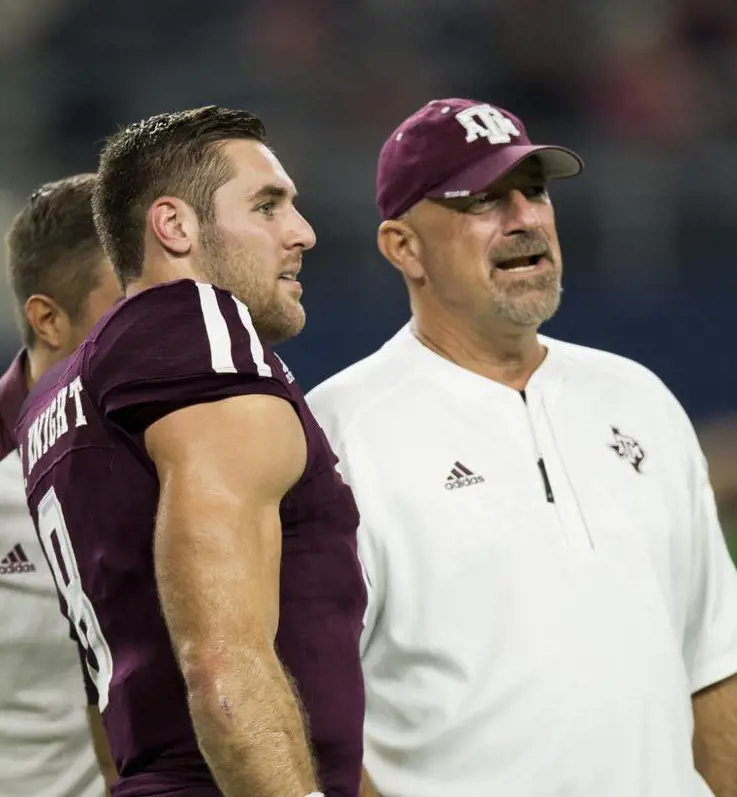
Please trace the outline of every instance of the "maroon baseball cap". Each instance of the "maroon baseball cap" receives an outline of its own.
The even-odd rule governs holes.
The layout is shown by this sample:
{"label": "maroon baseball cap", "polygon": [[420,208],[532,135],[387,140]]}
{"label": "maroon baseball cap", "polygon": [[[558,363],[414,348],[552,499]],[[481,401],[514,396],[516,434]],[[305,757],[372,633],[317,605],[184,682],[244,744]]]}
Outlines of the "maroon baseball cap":
{"label": "maroon baseball cap", "polygon": [[531,144],[524,126],[517,117],[503,109],[469,99],[451,98],[431,101],[400,124],[384,144],[380,152],[377,173],[377,203],[382,220],[397,218],[425,197],[448,198],[467,196],[479,192],[503,176],[528,157],[535,155],[543,166],[545,177],[553,179],[575,176],[583,169],[583,161],[575,152],[559,146]]}

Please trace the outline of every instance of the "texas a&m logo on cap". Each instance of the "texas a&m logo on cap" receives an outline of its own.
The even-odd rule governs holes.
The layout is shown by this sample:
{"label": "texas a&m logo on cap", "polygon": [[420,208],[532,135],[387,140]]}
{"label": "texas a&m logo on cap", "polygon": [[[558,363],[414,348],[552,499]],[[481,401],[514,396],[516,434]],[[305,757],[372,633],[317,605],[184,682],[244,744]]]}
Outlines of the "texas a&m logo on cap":
{"label": "texas a&m logo on cap", "polygon": [[480,138],[486,138],[490,145],[507,144],[511,142],[512,137],[520,137],[520,131],[510,119],[505,116],[496,108],[488,104],[478,104],[463,110],[455,114],[455,118],[466,131],[466,143],[472,143]]}

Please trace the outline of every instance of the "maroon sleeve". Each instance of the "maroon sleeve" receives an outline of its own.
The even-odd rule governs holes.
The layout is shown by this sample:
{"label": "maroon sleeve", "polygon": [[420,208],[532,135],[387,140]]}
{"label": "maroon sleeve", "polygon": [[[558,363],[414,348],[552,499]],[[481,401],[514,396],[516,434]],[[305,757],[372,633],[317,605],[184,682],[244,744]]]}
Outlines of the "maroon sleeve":
{"label": "maroon sleeve", "polygon": [[90,342],[85,365],[85,386],[104,416],[131,434],[139,433],[164,415],[186,406],[244,394],[271,394],[291,401],[284,374],[271,350],[262,343],[254,329],[246,306],[228,293],[207,284],[182,280],[157,286],[134,296],[119,306]]}

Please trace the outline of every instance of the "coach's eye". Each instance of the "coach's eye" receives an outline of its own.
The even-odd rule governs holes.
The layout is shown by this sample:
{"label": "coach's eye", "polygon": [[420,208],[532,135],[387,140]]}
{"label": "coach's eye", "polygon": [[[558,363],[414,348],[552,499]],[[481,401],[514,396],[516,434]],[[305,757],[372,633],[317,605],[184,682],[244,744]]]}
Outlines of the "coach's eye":
{"label": "coach's eye", "polygon": [[528,186],[523,192],[527,198],[532,199],[543,198],[547,198],[548,195],[547,186],[544,184]]}
{"label": "coach's eye", "polygon": [[498,196],[491,193],[484,193],[472,197],[466,208],[467,212],[482,212],[491,209],[497,205],[499,200]]}

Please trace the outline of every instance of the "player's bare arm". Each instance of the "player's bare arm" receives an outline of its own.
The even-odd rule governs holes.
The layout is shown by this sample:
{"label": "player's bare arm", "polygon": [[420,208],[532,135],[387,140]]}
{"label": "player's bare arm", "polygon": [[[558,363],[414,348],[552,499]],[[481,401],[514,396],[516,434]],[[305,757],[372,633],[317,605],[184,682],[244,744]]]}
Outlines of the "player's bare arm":
{"label": "player's bare arm", "polygon": [[187,687],[190,710],[199,745],[224,797],[301,797],[318,789],[299,703],[273,648],[279,619],[279,585],[281,548],[280,501],[302,474],[306,459],[306,443],[301,423],[291,406],[283,399],[262,395],[249,395],[188,407],[165,416],[146,430],[145,445],[157,468],[160,482],[160,498],[155,536],[155,564],[162,607]]}
{"label": "player's bare arm", "polygon": [[104,727],[99,709],[95,706],[87,705],[87,718],[96,758],[105,782],[108,793],[118,779],[118,774]]}
{"label": "player's bare arm", "polygon": [[716,797],[733,797],[737,792],[737,676],[732,676],[697,693],[693,698],[694,724],[694,756],[696,767],[714,793]]}

